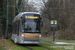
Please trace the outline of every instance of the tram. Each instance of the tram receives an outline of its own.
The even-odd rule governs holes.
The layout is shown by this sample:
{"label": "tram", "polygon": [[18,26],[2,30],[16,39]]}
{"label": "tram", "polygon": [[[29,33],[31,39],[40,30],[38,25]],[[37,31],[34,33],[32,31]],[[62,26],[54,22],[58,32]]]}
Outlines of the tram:
{"label": "tram", "polygon": [[35,12],[22,12],[20,13],[16,16],[12,22],[12,34],[11,39],[15,42],[13,43],[26,44],[37,44],[41,43],[41,27],[43,26],[43,22],[41,22],[41,18],[39,13]]}

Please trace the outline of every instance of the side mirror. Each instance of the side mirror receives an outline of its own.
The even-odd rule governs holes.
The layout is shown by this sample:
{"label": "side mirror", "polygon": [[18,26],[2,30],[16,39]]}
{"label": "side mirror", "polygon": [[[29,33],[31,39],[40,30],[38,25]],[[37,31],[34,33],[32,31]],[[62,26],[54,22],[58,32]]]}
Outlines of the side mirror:
{"label": "side mirror", "polygon": [[43,22],[41,22],[41,27],[43,27]]}

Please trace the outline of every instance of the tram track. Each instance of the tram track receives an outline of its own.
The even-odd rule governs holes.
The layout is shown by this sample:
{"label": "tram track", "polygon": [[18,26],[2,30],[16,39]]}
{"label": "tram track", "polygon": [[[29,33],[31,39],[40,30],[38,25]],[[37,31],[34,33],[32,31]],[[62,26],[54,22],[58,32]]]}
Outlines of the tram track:
{"label": "tram track", "polygon": [[50,43],[46,41],[42,41],[41,44],[20,44],[20,46],[22,46],[28,49],[29,50],[34,50],[36,46],[38,48],[43,48],[45,50],[50,50],[50,49],[43,46],[44,45],[50,46]]}
{"label": "tram track", "polygon": [[33,49],[27,46],[32,46],[30,44],[26,44],[24,45],[25,44],[20,45],[30,50],[31,50]]}
{"label": "tram track", "polygon": [[24,47],[30,50],[32,50],[32,49],[28,47]]}
{"label": "tram track", "polygon": [[43,44],[50,46],[50,42],[44,41],[42,41],[42,45]]}
{"label": "tram track", "polygon": [[49,50],[49,49],[39,45],[39,47],[43,48],[47,50]]}
{"label": "tram track", "polygon": [[[45,41],[41,41],[41,44],[17,44],[24,47],[28,49],[29,50],[36,50],[35,47],[38,48],[41,48],[45,50],[51,50],[49,48],[42,46],[44,45],[51,46],[49,42]],[[40,50],[41,49],[39,49],[39,50]]]}
{"label": "tram track", "polygon": [[49,46],[51,45],[48,43],[41,43]]}
{"label": "tram track", "polygon": [[46,50],[50,50],[40,45],[37,44],[33,45],[29,45],[31,44],[27,45],[23,45],[24,47],[30,50],[33,50],[32,47],[37,47],[42,48]]}

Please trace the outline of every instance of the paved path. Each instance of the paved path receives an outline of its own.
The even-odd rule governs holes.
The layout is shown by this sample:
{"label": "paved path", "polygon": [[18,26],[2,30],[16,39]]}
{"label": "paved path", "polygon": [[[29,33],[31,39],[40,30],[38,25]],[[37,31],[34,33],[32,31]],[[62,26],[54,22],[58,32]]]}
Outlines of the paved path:
{"label": "paved path", "polygon": [[52,42],[55,44],[62,45],[66,44],[67,45],[71,45],[75,46],[75,43],[71,43],[61,42]]}

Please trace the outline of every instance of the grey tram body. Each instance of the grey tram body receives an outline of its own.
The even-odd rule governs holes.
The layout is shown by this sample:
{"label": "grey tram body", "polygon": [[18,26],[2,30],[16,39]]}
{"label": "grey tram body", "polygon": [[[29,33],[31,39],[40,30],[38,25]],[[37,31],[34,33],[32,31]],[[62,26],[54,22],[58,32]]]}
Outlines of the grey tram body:
{"label": "grey tram body", "polygon": [[[12,24],[12,29],[13,29],[11,38],[14,41],[14,43],[19,43],[19,44],[40,44],[41,43],[41,38],[38,38],[38,39],[28,39],[28,38],[23,38],[23,37],[21,37],[21,32],[22,32],[22,19],[18,20],[19,22],[18,24],[19,24],[17,27],[18,27],[18,29],[17,28],[14,29],[14,23],[15,23],[17,18],[22,17],[23,14],[33,13],[32,14],[39,14],[40,15],[39,13],[36,13],[36,12],[22,12],[17,15],[12,22],[13,24]],[[17,29],[16,31],[14,30]],[[16,26],[15,26],[16,27]],[[16,32],[16,33],[15,33]]]}

